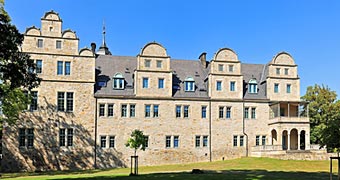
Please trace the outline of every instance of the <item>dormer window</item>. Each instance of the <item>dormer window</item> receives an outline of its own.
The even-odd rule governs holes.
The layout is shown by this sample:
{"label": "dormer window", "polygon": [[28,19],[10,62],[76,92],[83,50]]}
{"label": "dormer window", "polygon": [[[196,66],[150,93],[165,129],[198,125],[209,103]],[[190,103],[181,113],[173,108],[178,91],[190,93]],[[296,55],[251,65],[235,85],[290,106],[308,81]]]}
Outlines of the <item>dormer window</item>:
{"label": "dormer window", "polygon": [[195,82],[193,78],[192,77],[188,77],[187,79],[186,77],[184,84],[185,82],[185,91],[195,91]]}
{"label": "dormer window", "polygon": [[257,83],[256,79],[251,79],[248,83],[248,92],[251,93],[258,93],[258,90]]}
{"label": "dormer window", "polygon": [[113,89],[124,89],[124,78],[121,73],[118,73],[114,75],[113,80]]}

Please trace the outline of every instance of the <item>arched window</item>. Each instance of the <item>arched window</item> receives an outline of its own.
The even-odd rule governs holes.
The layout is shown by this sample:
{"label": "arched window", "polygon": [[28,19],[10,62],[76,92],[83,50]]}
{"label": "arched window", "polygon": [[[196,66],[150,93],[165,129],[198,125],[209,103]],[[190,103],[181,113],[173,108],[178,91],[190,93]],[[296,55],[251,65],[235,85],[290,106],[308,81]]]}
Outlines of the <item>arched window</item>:
{"label": "arched window", "polygon": [[251,93],[258,93],[258,88],[256,79],[251,79],[248,83],[248,92]]}
{"label": "arched window", "polygon": [[124,89],[124,78],[122,74],[120,73],[116,73],[113,78],[113,89]]}
{"label": "arched window", "polygon": [[195,91],[195,82],[193,78],[192,77],[188,77],[186,78],[184,84],[185,82],[185,91]]}

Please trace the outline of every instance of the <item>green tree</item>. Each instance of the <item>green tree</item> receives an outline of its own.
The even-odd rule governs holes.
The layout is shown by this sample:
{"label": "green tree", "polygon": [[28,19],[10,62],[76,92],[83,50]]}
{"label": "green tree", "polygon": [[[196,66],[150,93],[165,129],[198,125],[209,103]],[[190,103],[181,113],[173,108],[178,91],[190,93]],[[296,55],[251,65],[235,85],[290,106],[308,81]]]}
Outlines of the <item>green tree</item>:
{"label": "green tree", "polygon": [[337,98],[337,96],[336,92],[331,90],[326,86],[315,85],[313,86],[308,86],[306,94],[301,98],[304,100],[308,102],[309,102],[308,109],[307,106],[304,107],[305,113],[307,113],[307,108],[309,113],[310,121],[310,128],[311,130],[310,135],[311,143],[318,144],[323,144],[322,142],[323,130],[326,126],[327,120],[331,118],[333,115],[331,110]]}
{"label": "green tree", "polygon": [[[125,147],[129,147],[133,149],[134,149],[134,155],[135,156],[131,157],[131,171],[130,175],[138,175],[138,161],[137,150],[140,149],[144,151],[146,147],[146,137],[141,130],[140,130],[137,129],[132,132],[130,137],[125,145],[127,146]],[[131,172],[133,172],[132,169],[133,165],[132,164],[134,161],[134,173]]]}
{"label": "green tree", "polygon": [[22,89],[30,90],[36,87],[40,84],[40,78],[38,78],[35,72],[35,65],[33,60],[31,60],[29,55],[25,53],[21,52],[20,48],[24,38],[23,34],[19,33],[18,29],[12,24],[9,16],[4,8],[4,1],[0,0],[0,71],[0,110],[2,110],[2,114],[0,117],[0,130],[2,129],[2,125],[5,121],[10,124],[14,123],[19,118],[19,114],[26,108],[29,101],[22,91]]}
{"label": "green tree", "polygon": [[138,155],[137,154],[137,150],[140,149],[144,151],[145,151],[146,145],[146,137],[141,130],[140,130],[137,129],[132,132],[130,137],[125,145],[127,146],[125,147],[129,147],[133,149],[134,149],[134,156]]}

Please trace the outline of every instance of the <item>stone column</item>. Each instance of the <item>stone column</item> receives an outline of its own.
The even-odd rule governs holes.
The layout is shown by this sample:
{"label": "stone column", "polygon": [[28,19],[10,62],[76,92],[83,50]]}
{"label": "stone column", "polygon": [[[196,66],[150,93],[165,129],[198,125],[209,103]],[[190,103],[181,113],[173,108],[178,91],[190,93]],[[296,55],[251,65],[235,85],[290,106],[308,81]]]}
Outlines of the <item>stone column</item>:
{"label": "stone column", "polygon": [[306,133],[305,134],[305,150],[310,150],[310,135]]}
{"label": "stone column", "polygon": [[287,150],[290,150],[290,133],[287,133],[287,140],[288,138],[287,142],[288,140],[287,146]]}
{"label": "stone column", "polygon": [[298,133],[298,148],[296,149],[300,150],[300,133]]}

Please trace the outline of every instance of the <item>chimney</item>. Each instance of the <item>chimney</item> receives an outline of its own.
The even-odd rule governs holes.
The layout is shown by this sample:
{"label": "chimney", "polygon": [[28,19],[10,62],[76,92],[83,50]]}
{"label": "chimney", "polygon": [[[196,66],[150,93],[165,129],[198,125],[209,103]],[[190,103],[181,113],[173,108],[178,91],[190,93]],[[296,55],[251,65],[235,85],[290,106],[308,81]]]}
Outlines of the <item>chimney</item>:
{"label": "chimney", "polygon": [[93,53],[94,55],[96,51],[96,44],[92,42],[91,45],[91,49]]}
{"label": "chimney", "polygon": [[206,61],[206,54],[208,53],[204,52],[199,56],[199,57],[201,64],[205,69],[207,64]]}

